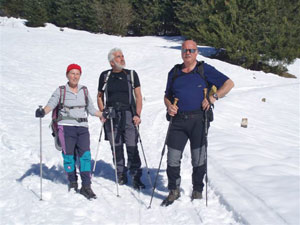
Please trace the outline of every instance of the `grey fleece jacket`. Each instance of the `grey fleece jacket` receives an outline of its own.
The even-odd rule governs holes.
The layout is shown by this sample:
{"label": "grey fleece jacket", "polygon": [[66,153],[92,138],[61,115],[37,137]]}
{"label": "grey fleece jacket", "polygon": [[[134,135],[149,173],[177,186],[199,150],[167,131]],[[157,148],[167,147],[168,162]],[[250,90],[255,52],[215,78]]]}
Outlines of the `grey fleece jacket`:
{"label": "grey fleece jacket", "polygon": [[[97,111],[94,106],[91,98],[89,94],[88,95],[88,104],[86,108],[84,107],[86,104],[84,92],[83,87],[82,85],[78,85],[78,93],[73,93],[70,89],[70,88],[67,82],[66,87],[66,92],[64,106],[68,106],[63,108],[60,112],[62,116],[68,116],[67,111],[69,111],[69,116],[70,116],[74,118],[87,118],[87,113],[93,116],[95,116],[96,111]],[[60,88],[57,88],[52,95],[47,104],[47,106],[51,108],[52,110],[59,104],[60,92]],[[86,122],[77,122],[76,120],[72,119],[64,119],[60,121],[59,120],[58,125],[77,126],[81,126],[88,127],[88,123]],[[67,109],[69,108],[66,107],[79,107],[77,108]]]}

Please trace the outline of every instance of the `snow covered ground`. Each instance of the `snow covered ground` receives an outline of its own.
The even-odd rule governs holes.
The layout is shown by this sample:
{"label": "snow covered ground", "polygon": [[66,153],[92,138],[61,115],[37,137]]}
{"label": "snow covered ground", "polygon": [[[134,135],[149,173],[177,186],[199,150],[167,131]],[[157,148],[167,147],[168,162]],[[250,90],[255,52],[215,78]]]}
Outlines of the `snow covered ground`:
{"label": "snow covered ground", "polygon": [[[211,49],[199,46],[201,53],[197,58],[211,64],[229,76],[235,83],[235,87],[227,96],[216,103],[214,120],[209,131],[208,167],[209,183],[207,208],[204,200],[191,202],[191,168],[189,147],[185,150],[181,168],[182,182],[182,197],[169,207],[161,207],[160,203],[167,194],[166,153],[164,157],[151,209],[147,209],[152,191],[145,172],[142,180],[150,187],[140,192],[131,189],[131,180],[128,185],[119,187],[120,197],[116,197],[116,190],[111,152],[107,142],[101,141],[92,188],[99,198],[88,202],[82,195],[67,192],[67,181],[63,170],[61,153],[54,149],[53,139],[49,128],[50,115],[42,120],[43,148],[43,201],[40,201],[40,157],[39,120],[34,117],[35,109],[40,105],[45,105],[53,91],[60,85],[66,83],[65,71],[68,64],[77,63],[82,66],[83,72],[80,83],[87,85],[96,105],[98,78],[101,71],[108,69],[107,54],[112,47],[119,47],[123,49],[128,68],[136,70],[140,77],[144,99],[144,104],[140,131],[152,181],[155,179],[168,124],[165,118],[165,108],[163,102],[164,91],[168,72],[174,64],[181,63],[180,50],[180,38],[148,37],[121,37],[90,33],[66,28],[62,31],[49,23],[45,28],[29,28],[24,25],[24,20],[0,17],[1,50],[0,93],[0,224],[169,224],[196,224],[215,225],[224,224],[279,225],[284,224],[299,225],[299,204],[300,194],[299,156],[300,146],[299,118],[300,114],[299,99],[300,59],[296,60],[289,68],[290,73],[296,75],[298,79],[287,79],[271,74],[247,70],[237,66],[204,57],[205,53]],[[98,119],[90,117],[91,150],[93,161],[96,153],[101,125]],[[248,127],[243,129],[240,125],[242,118],[248,118]]]}

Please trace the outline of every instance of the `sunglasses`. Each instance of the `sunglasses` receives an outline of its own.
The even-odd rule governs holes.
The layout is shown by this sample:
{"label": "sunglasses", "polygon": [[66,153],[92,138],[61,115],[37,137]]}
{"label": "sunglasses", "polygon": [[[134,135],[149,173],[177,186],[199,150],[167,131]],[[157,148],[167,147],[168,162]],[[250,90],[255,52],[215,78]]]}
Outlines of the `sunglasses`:
{"label": "sunglasses", "polygon": [[184,53],[187,53],[189,50],[190,53],[194,53],[198,50],[196,49],[182,49],[183,54]]}

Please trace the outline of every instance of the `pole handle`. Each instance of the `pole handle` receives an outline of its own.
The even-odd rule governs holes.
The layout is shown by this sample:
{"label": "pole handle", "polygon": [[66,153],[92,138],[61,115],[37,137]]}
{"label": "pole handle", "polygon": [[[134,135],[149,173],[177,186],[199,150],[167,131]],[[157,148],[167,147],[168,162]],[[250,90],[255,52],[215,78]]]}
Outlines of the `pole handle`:
{"label": "pole handle", "polygon": [[176,106],[179,100],[178,98],[174,98],[174,101],[173,106]]}
{"label": "pole handle", "polygon": [[207,98],[207,94],[208,90],[207,88],[204,88],[203,92],[204,90],[204,98],[206,99]]}

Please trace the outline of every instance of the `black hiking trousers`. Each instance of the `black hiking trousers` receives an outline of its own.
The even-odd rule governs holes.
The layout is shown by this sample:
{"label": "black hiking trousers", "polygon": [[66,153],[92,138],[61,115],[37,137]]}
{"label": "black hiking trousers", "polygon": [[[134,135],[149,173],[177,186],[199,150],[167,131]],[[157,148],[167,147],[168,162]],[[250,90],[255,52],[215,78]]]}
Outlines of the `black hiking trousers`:
{"label": "black hiking trousers", "polygon": [[191,157],[191,162],[193,167],[192,178],[193,190],[197,191],[202,192],[204,185],[203,180],[205,173],[206,145],[206,141],[204,127],[204,112],[201,110],[198,111],[185,113],[178,113],[173,119],[169,132],[167,143],[168,148],[167,161],[167,165],[168,187],[169,190],[174,190],[180,187],[181,180],[180,171],[181,161],[184,149],[188,140],[190,141]]}

